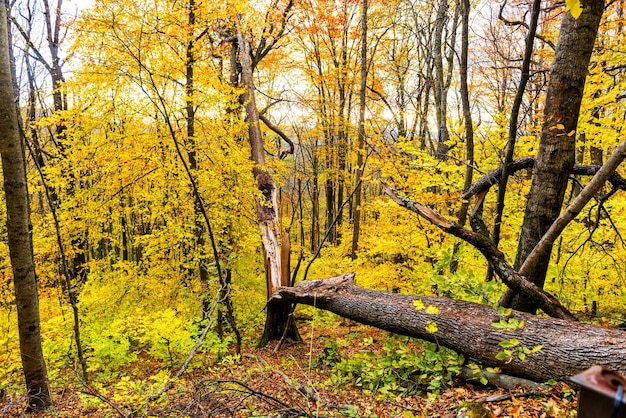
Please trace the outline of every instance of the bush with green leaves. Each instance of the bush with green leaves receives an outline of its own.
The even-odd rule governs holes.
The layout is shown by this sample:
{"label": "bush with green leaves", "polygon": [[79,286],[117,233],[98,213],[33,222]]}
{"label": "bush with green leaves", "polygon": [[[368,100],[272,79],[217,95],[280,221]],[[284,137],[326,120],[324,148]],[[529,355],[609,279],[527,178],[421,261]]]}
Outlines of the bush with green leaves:
{"label": "bush with green leaves", "polygon": [[384,397],[405,394],[415,393],[421,390],[436,393],[451,383],[452,379],[460,372],[464,362],[464,357],[455,352],[432,343],[416,341],[409,338],[392,335],[387,339],[378,357],[371,348],[358,352],[348,357],[341,354],[341,345],[336,342],[329,343],[327,352],[332,353],[332,357],[341,359],[330,364],[332,368],[330,380],[332,384],[339,387],[343,385],[350,384]]}

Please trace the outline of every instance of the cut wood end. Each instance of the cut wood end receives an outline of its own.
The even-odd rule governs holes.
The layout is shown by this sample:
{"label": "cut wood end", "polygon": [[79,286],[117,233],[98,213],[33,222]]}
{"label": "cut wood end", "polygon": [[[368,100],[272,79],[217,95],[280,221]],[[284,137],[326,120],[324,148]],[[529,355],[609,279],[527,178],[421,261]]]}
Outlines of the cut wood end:
{"label": "cut wood end", "polygon": [[474,205],[471,212],[471,217],[475,217],[478,212],[479,212],[481,208],[488,191],[489,190],[485,190],[475,195],[474,201]]}

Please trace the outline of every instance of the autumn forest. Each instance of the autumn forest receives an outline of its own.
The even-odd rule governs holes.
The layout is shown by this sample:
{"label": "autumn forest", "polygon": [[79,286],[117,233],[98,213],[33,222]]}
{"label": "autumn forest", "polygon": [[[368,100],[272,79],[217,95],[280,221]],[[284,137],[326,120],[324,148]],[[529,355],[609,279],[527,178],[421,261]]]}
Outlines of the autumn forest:
{"label": "autumn forest", "polygon": [[0,14],[0,148],[4,186],[0,211],[0,416],[72,416],[308,417],[567,417],[576,416],[577,388],[567,379],[595,364],[626,374],[626,226],[626,139],[626,0],[92,0],[7,0],[6,15]]}

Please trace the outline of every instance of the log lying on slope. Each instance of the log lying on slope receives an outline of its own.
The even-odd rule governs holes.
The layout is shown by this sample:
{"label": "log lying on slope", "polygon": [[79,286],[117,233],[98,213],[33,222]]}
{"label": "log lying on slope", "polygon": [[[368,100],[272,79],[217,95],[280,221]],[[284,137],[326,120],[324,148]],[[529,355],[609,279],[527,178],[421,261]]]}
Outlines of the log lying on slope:
{"label": "log lying on slope", "polygon": [[[552,379],[563,380],[595,364],[599,364],[622,373],[626,373],[626,332],[560,319],[539,317],[514,310],[508,318],[501,318],[496,310],[488,306],[445,298],[405,295],[365,289],[354,285],[354,274],[346,274],[323,280],[305,281],[294,287],[281,287],[274,297],[327,310],[349,319],[395,333],[433,342],[452,349],[487,366],[499,366],[504,373],[542,382]],[[496,359],[496,355],[504,349],[498,343],[515,338],[520,341],[519,347],[533,348],[539,345],[544,345],[538,352],[527,355],[524,361],[514,354],[508,363]],[[493,324],[511,318],[525,322],[521,329],[499,331]],[[433,306],[438,309],[415,309],[415,300],[421,300],[425,307]],[[436,333],[429,333],[426,328],[433,322],[437,324]]]}

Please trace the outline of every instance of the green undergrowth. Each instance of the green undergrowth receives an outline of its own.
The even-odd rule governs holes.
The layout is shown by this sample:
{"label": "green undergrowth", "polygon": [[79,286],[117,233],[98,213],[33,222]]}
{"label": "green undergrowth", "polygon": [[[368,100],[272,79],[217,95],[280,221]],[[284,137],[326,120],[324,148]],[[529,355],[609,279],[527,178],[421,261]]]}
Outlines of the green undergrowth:
{"label": "green undergrowth", "polygon": [[321,364],[329,368],[330,372],[329,383],[338,388],[347,385],[352,385],[383,398],[394,398],[399,395],[408,395],[418,393],[427,393],[434,398],[443,389],[450,386],[455,376],[459,374],[464,363],[464,357],[451,350],[429,343],[395,335],[392,335],[379,345],[371,337],[366,337],[361,340],[362,349],[355,354],[345,355],[344,349],[355,342],[348,339],[338,339],[329,341],[321,355],[314,360],[314,366]]}

